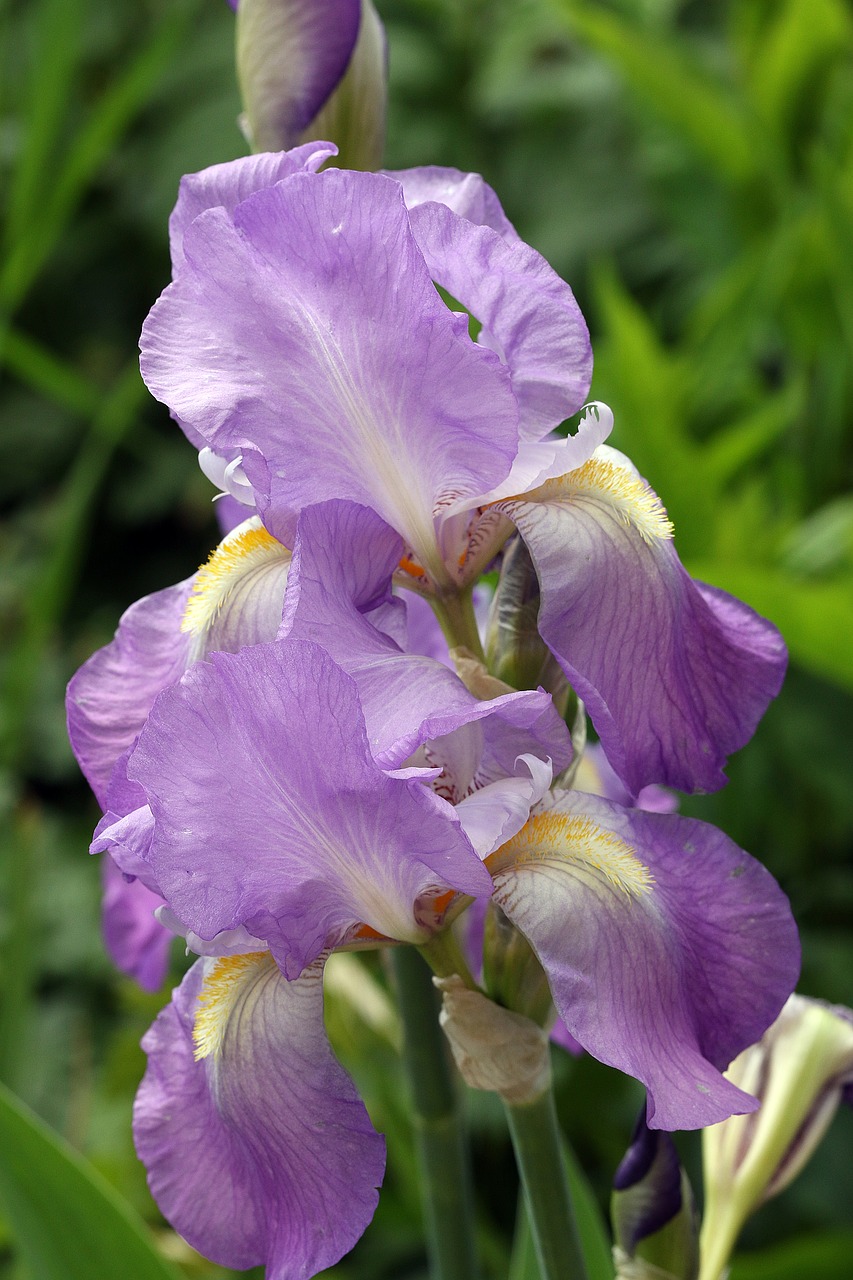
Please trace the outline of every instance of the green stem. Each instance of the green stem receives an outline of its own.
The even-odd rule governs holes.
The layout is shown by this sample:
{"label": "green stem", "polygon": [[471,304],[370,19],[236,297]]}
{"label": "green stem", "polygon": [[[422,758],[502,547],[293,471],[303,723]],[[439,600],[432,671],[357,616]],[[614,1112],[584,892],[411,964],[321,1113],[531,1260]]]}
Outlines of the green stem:
{"label": "green stem", "polygon": [[474,1242],[473,1203],[468,1162],[455,1085],[449,1067],[447,1046],[438,1022],[439,1003],[429,967],[413,947],[401,947],[393,950],[392,961],[398,988],[404,1036],[403,1061],[412,1094],[415,1131],[420,1161],[429,1258],[433,1280],[477,1280],[478,1270]]}
{"label": "green stem", "polygon": [[457,937],[451,929],[445,928],[432,936],[428,942],[417,948],[433,973],[440,977],[448,977],[452,975],[458,975],[470,990],[480,990],[473,977]]}
{"label": "green stem", "polygon": [[531,1102],[515,1106],[505,1104],[510,1129],[542,1280],[586,1280],[587,1275],[563,1160],[552,1090],[548,1088]]}
{"label": "green stem", "polygon": [[465,647],[485,665],[485,658],[473,605],[473,588],[470,587],[463,591],[436,597],[430,600],[446,640],[450,648]]}

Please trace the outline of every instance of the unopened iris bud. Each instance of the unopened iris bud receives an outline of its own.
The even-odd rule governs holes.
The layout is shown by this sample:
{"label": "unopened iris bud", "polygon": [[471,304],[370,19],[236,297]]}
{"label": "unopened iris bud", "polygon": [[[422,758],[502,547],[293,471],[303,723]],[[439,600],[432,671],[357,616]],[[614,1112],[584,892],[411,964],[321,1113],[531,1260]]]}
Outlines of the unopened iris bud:
{"label": "unopened iris bud", "polygon": [[244,129],[254,151],[278,151],[315,138],[327,139],[338,145],[341,168],[376,169],[381,164],[384,141],[387,88],[385,32],[371,0],[239,0],[237,7],[237,71],[244,108]]}
{"label": "unopened iris bud", "polygon": [[541,964],[527,940],[495,903],[490,903],[486,911],[483,946],[484,982],[490,997],[504,1007],[524,1015],[543,1027],[553,1020],[554,1010],[548,981]]}
{"label": "unopened iris bud", "polygon": [[670,1134],[647,1128],[644,1112],[639,1118],[631,1145],[616,1174],[611,1204],[611,1215],[615,1238],[614,1255],[618,1280],[694,1280],[698,1274],[698,1224],[691,1189]]}
{"label": "unopened iris bud", "polygon": [[739,1055],[725,1074],[737,1085],[761,1099],[761,1110],[745,1116],[735,1116],[703,1131],[703,1156],[707,1204],[702,1227],[702,1280],[720,1280],[743,1223],[760,1205],[784,1189],[802,1169],[821,1140],[842,1098],[850,1102],[853,1089],[853,1011],[793,994],[762,1039]]}
{"label": "unopened iris bud", "polygon": [[540,589],[536,571],[526,546],[520,538],[514,538],[508,543],[504,553],[500,576],[490,612],[486,642],[489,669],[514,689],[535,689],[541,685],[553,693],[562,711],[567,700],[569,687],[555,659],[539,634],[538,619],[540,604]]}

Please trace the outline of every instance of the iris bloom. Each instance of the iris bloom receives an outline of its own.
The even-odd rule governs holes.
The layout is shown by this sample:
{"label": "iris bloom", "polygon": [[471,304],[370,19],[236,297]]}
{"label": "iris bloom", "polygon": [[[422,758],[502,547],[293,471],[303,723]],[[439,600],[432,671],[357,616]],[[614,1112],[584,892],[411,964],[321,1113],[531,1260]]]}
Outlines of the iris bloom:
{"label": "iris bloom", "polygon": [[[588,334],[570,290],[514,232],[490,189],[474,176],[433,169],[394,175],[317,171],[334,149],[313,143],[285,154],[255,156],[185,179],[171,224],[173,279],[143,330],[143,374],[195,444],[206,472],[247,514],[195,578],[140,602],[124,618],[115,641],[85,665],[68,690],[71,741],[105,811],[93,842],[200,957],[145,1040],[150,1064],[136,1104],[135,1138],[163,1212],[189,1241],[226,1266],[267,1265],[270,1280],[306,1277],[338,1260],[370,1220],[384,1161],[382,1144],[323,1033],[321,978],[332,950],[404,943],[432,948],[465,908],[494,900],[530,944],[547,976],[556,1013],[581,1047],[646,1084],[650,1125],[667,1128],[704,1126],[757,1104],[720,1073],[774,1019],[797,977],[798,949],[788,904],[768,872],[711,826],[573,791],[548,790],[572,757],[568,730],[543,689],[478,696],[446,665],[411,651],[405,606],[391,588],[403,583],[447,616],[517,528],[540,575],[540,632],[586,704],[629,800],[648,784],[716,788],[726,754],[746,740],[781,679],[785,654],[776,631],[735,600],[691,581],[676,558],[662,505],[622,455],[604,445],[610,414],[594,409],[568,439],[552,430],[582,406],[591,376]],[[467,317],[446,308],[433,283],[460,301],[482,326],[472,342]]]}
{"label": "iris bloom", "polygon": [[[114,641],[91,657],[70,682],[67,699],[69,737],[78,760],[104,812],[124,815],[134,802],[119,764],[135,743],[157,697],[197,661],[215,652],[231,652],[289,634],[293,620],[281,618],[292,555],[252,517],[228,534],[206,564],[194,577],[135,603],[122,618]],[[569,735],[545,692],[505,693],[487,703],[474,696],[445,664],[410,649],[408,611],[399,599],[382,602],[382,589],[376,586],[377,532],[389,533],[376,517],[364,511],[358,531],[344,518],[327,560],[322,591],[329,604],[338,598],[337,611],[327,608],[321,638],[347,669],[355,669],[388,695],[377,732],[396,734],[388,749],[407,752],[445,734],[448,722],[456,730],[463,719],[471,724],[493,715],[525,718],[534,729],[532,740],[515,744],[520,752],[532,743],[559,770],[570,760]],[[109,864],[105,869],[104,933],[114,963],[150,990],[160,986],[166,973],[170,935],[151,915],[163,903],[138,880],[128,880]],[[494,758],[488,725],[478,738],[476,768],[469,730],[467,764],[458,759],[456,801],[466,792],[483,788],[497,776],[514,776],[515,756]],[[383,634],[382,644],[359,658],[359,632],[377,609],[394,637]],[[334,523],[330,514],[307,511],[300,525],[327,533]],[[359,564],[345,589],[344,556],[357,545]],[[480,796],[481,822],[501,821],[498,811]],[[418,616],[412,637],[436,648]],[[533,793],[523,778],[510,786],[531,804]],[[538,785],[537,798],[551,781],[551,767]],[[392,536],[391,554],[400,557],[400,542]],[[433,743],[431,760],[444,748]],[[302,574],[292,584],[300,593]]]}
{"label": "iris bloom", "polygon": [[[785,648],[776,630],[737,600],[689,578],[673,549],[672,529],[659,500],[625,457],[604,444],[612,419],[603,407],[587,411],[574,435],[560,439],[552,431],[583,406],[592,373],[588,332],[570,289],[513,230],[491,190],[478,177],[440,168],[381,175],[317,169],[332,149],[318,144],[282,154],[249,157],[184,179],[171,225],[174,277],[143,326],[142,368],[148,387],[171,408],[218,485],[257,510],[267,531],[291,547],[299,511],[335,497],[371,507],[405,543],[397,577],[441,607],[470,586],[516,528],[528,545],[541,585],[540,632],[591,715],[609,760],[632,796],[652,782],[690,791],[720,788],[726,756],[747,741],[784,676]],[[468,317],[445,307],[437,283],[482,325],[476,342],[469,337]]]}
{"label": "iris bloom", "polygon": [[106,813],[93,842],[164,902],[160,913],[201,956],[144,1041],[150,1064],[135,1107],[135,1135],[156,1199],[178,1231],[216,1261],[240,1267],[266,1262],[271,1280],[308,1276],[334,1262],[356,1239],[372,1215],[383,1164],[382,1146],[323,1032],[321,977],[330,950],[402,942],[426,946],[472,900],[494,899],[529,940],[548,976],[556,1010],[583,1048],[647,1084],[651,1125],[692,1128],[755,1106],[754,1100],[724,1079],[720,1070],[772,1020],[794,983],[797,965],[796,934],[786,901],[768,873],[714,828],[684,817],[633,810],[578,792],[548,792],[551,776],[569,757],[568,735],[544,692],[531,690],[479,703],[442,664],[406,653],[398,642],[404,607],[390,592],[403,541],[375,513],[347,502],[332,502],[304,510],[295,539],[278,639],[198,660],[158,695],[138,738],[113,769]]}

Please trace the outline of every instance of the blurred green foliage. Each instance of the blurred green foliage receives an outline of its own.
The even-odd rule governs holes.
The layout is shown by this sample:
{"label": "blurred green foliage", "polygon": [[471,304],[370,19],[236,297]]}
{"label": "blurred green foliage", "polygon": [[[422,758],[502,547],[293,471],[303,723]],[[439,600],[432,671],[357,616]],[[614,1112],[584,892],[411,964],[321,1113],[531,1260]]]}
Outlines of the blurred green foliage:
{"label": "blurred green foliage", "polygon": [[[378,0],[392,52],[388,166],[441,163],[484,172],[524,236],[571,282],[590,321],[596,354],[595,394],[616,410],[614,438],[661,493],[675,522],[680,552],[694,574],[736,593],[779,624],[792,651],[790,678],[750,746],[731,763],[729,788],[683,807],[718,824],[768,864],[790,894],[804,933],[804,991],[853,1005],[853,490],[853,16],[845,0]],[[181,173],[244,153],[232,63],[233,17],[222,0],[0,0],[0,360],[4,376],[0,404],[0,592],[3,881],[0,1074],[148,1220],[185,1274],[212,1279],[228,1274],[194,1257],[159,1220],[130,1144],[129,1106],[144,1063],[137,1041],[161,1002],[113,975],[99,941],[97,868],[84,853],[97,814],[65,742],[61,691],[76,666],[111,636],[119,614],[134,598],[189,575],[216,539],[207,486],[180,434],[143,390],[134,353],[142,318],[169,276],[165,226]],[[330,1032],[390,1143],[390,1170],[376,1220],[352,1256],[329,1274],[343,1280],[424,1276],[415,1158],[397,1064],[393,1018],[376,1021],[374,1001],[350,1002],[331,991]],[[849,1277],[853,1220],[848,1189],[853,1116],[844,1114],[803,1178],[753,1222],[733,1278]],[[556,1060],[560,1115],[602,1205],[641,1100],[637,1088],[590,1060]],[[506,1275],[517,1189],[499,1105],[479,1094],[468,1099],[487,1275]],[[0,1278],[38,1280],[0,1223]],[[388,983],[378,960],[363,982],[381,1001]],[[684,1156],[696,1173],[696,1141],[685,1137]]]}

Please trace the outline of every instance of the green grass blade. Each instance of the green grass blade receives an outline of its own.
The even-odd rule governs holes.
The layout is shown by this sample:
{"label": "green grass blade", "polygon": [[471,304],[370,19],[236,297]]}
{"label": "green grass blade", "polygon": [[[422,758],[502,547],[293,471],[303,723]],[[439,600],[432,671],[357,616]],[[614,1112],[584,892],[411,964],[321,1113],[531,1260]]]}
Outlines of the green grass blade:
{"label": "green grass blade", "polygon": [[813,83],[834,56],[849,48],[853,39],[853,26],[849,12],[841,0],[787,0],[779,9],[757,47],[757,56],[751,70],[749,86],[756,107],[770,127],[783,132],[788,129],[802,94],[814,87]]}
{"label": "green grass blade", "polygon": [[616,15],[575,0],[560,0],[560,6],[571,26],[583,40],[612,62],[647,108],[668,122],[688,145],[726,182],[738,184],[750,178],[761,163],[763,152],[753,139],[750,121],[733,93],[719,86],[704,73],[675,42],[647,30]]}
{"label": "green grass blade", "polygon": [[2,695],[3,721],[0,739],[0,758],[12,762],[27,746],[27,724],[30,701],[38,678],[43,652],[74,588],[93,506],[115,449],[132,422],[146,393],[135,358],[105,402],[73,466],[53,512],[54,542],[44,562],[41,574],[27,599],[23,625],[9,656]]}
{"label": "green grass blade", "polygon": [[114,1280],[119,1274],[123,1280],[178,1280],[178,1272],[159,1256],[141,1221],[96,1170],[7,1090],[0,1085],[0,1202],[24,1260],[37,1280]]}
{"label": "green grass blade", "polygon": [[68,364],[39,343],[16,330],[10,329],[5,336],[1,355],[7,369],[33,390],[42,395],[70,413],[81,418],[92,418],[97,414],[103,400],[103,391]]}
{"label": "green grass blade", "polygon": [[602,1214],[591,1187],[570,1145],[564,1138],[563,1152],[583,1254],[590,1280],[613,1280],[614,1271],[609,1234]]}
{"label": "green grass blade", "polygon": [[52,161],[65,125],[68,101],[75,74],[79,44],[78,36],[82,21],[81,6],[65,0],[42,0],[33,13],[32,70],[28,85],[28,100],[22,116],[22,128],[16,163],[9,186],[5,231],[6,250],[11,250],[27,230],[43,199],[45,174]]}
{"label": "green grass blade", "polygon": [[715,491],[722,491],[737,475],[769,449],[792,425],[805,410],[806,387],[804,378],[796,378],[778,392],[772,395],[756,410],[736,422],[722,428],[704,445],[702,461],[703,475],[710,476],[710,486]]}
{"label": "green grass blade", "polygon": [[729,1280],[805,1280],[849,1280],[851,1259],[853,1255],[853,1232],[829,1232],[787,1241],[782,1244],[753,1253],[745,1253],[734,1259]]}
{"label": "green grass blade", "polygon": [[87,186],[117,144],[125,130],[151,95],[155,85],[179,49],[197,5],[196,0],[170,10],[149,41],[126,71],[106,92],[91,113],[88,124],[77,136],[58,174],[42,214],[30,224],[29,231],[10,255],[0,276],[0,305],[10,314],[18,307],[49,256]]}

